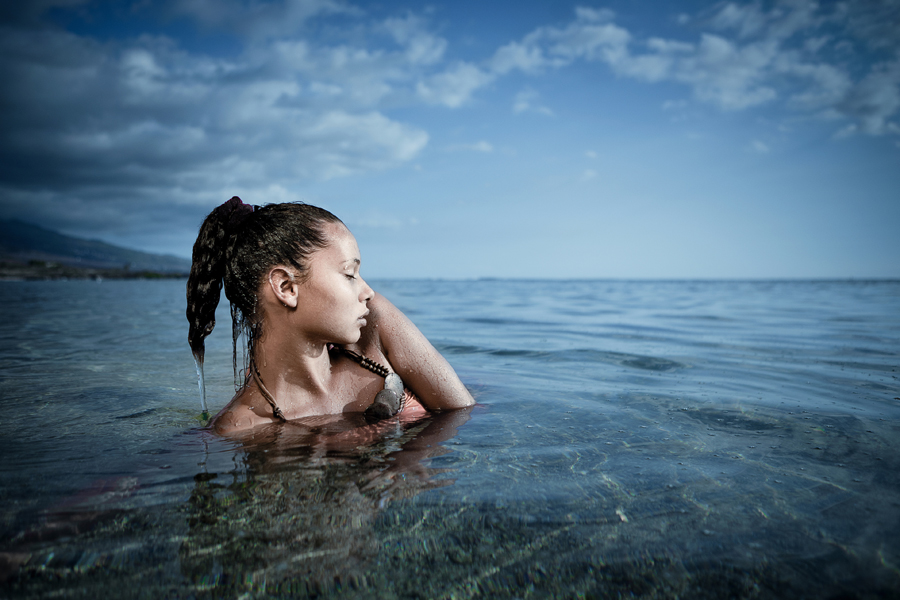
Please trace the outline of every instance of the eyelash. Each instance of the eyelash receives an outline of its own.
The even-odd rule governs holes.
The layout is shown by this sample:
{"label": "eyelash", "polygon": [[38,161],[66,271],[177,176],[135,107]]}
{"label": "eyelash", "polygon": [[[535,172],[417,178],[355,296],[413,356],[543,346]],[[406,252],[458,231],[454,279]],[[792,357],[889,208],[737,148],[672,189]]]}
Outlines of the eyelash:
{"label": "eyelash", "polygon": [[356,276],[354,275],[345,274],[346,277],[351,280],[355,280],[356,278]]}

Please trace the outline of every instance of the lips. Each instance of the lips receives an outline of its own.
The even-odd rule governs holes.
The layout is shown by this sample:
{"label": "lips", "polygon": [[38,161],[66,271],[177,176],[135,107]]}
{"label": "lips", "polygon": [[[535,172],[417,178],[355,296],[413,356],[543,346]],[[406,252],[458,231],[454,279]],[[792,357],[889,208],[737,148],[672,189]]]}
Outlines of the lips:
{"label": "lips", "polygon": [[368,316],[370,311],[367,310],[360,318],[359,316],[358,322],[360,322],[364,327],[367,323],[366,318]]}

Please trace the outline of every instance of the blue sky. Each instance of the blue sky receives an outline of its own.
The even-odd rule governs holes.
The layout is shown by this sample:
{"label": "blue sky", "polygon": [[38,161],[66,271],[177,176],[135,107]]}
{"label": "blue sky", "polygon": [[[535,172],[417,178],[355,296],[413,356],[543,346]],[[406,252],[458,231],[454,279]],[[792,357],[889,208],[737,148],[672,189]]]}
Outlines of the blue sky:
{"label": "blue sky", "polygon": [[667,278],[900,277],[900,4],[895,0],[838,3],[797,0],[778,2],[347,2],[340,0],[183,0],[119,2],[43,0],[0,7],[0,71],[6,84],[0,93],[0,217],[18,217],[78,235],[151,251],[188,256],[200,221],[214,206],[237,194],[249,203],[303,201],[329,208],[346,222],[360,242],[365,276],[376,277],[506,277]]}

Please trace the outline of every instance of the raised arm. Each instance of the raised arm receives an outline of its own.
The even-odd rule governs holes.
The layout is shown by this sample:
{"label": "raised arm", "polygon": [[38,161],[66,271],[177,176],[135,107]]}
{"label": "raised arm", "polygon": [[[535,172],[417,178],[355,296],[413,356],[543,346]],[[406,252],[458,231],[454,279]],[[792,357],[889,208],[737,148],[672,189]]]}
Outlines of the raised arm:
{"label": "raised arm", "polygon": [[370,312],[368,319],[372,335],[371,342],[377,345],[408,388],[414,393],[425,407],[431,410],[454,409],[474,405],[474,400],[451,366],[408,318],[387,299],[377,293],[368,304]]}

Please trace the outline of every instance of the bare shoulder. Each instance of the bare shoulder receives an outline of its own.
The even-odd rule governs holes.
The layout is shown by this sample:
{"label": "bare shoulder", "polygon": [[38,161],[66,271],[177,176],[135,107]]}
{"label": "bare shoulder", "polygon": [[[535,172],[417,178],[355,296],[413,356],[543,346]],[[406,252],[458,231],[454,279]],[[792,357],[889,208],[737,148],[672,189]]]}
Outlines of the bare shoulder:
{"label": "bare shoulder", "polygon": [[368,303],[369,314],[367,318],[367,327],[363,330],[361,338],[357,345],[366,356],[380,354],[389,360],[400,358],[405,354],[404,350],[414,350],[425,344],[432,346],[411,320],[405,314],[386,298],[377,292]]}
{"label": "bare shoulder", "polygon": [[380,294],[376,293],[367,305],[369,312],[366,318],[368,324],[362,329],[360,340],[351,347],[367,356],[374,358],[380,355],[387,358],[387,350],[385,346],[385,342],[395,338],[399,329],[415,327],[409,319],[395,306],[386,298]]}
{"label": "bare shoulder", "polygon": [[370,313],[367,319],[373,326],[370,330],[380,338],[386,333],[390,336],[398,327],[415,327],[402,311],[381,294],[376,293],[368,303]]}
{"label": "bare shoulder", "polygon": [[370,312],[365,333],[359,344],[362,351],[367,354],[382,354],[393,368],[428,409],[435,410],[466,407],[472,405],[474,401],[451,366],[408,317],[385,297],[377,293],[368,303]]}
{"label": "bare shoulder", "polygon": [[217,434],[226,435],[250,429],[258,425],[272,422],[272,419],[258,413],[255,407],[261,403],[254,397],[258,395],[245,387],[211,420],[210,425]]}

